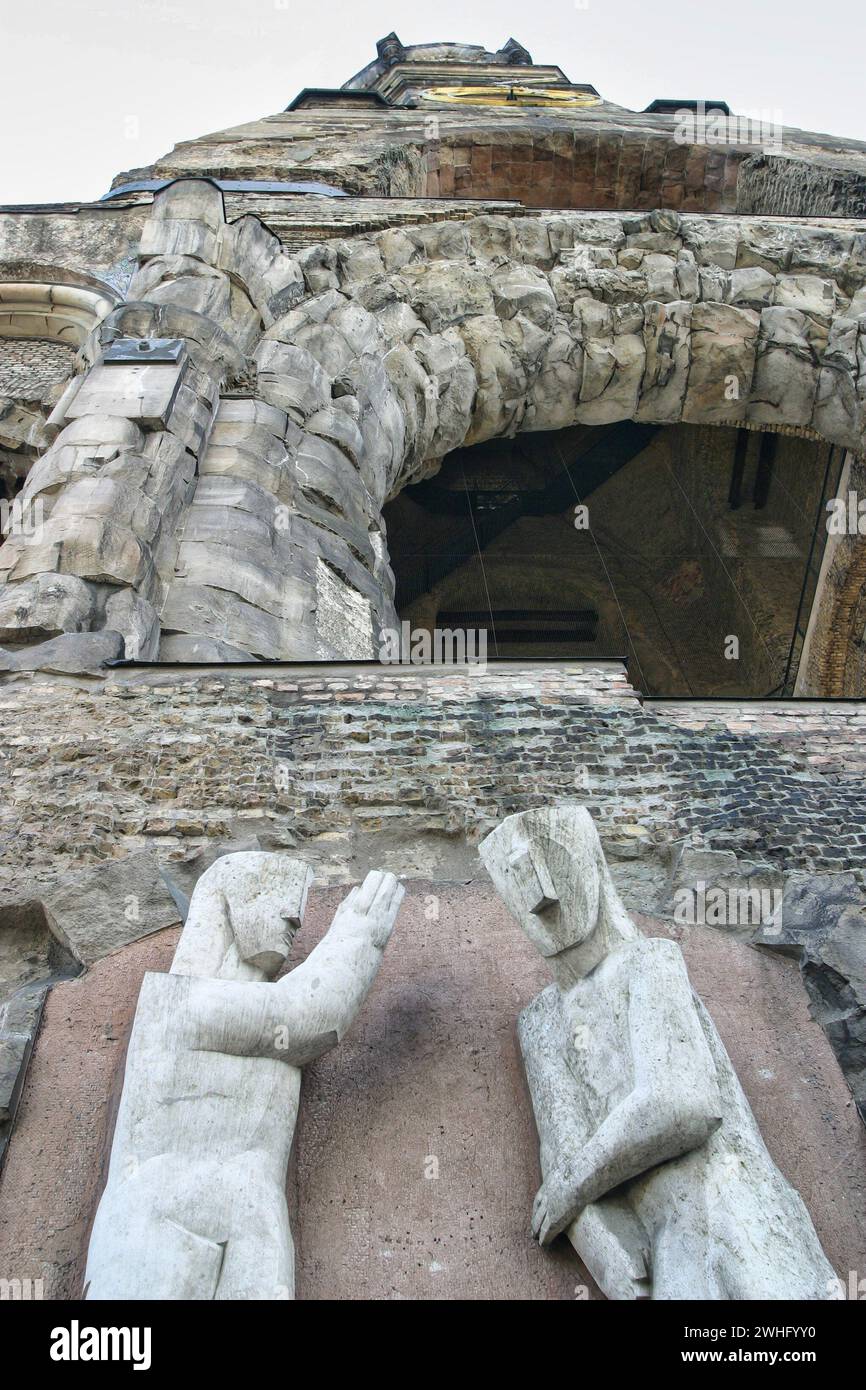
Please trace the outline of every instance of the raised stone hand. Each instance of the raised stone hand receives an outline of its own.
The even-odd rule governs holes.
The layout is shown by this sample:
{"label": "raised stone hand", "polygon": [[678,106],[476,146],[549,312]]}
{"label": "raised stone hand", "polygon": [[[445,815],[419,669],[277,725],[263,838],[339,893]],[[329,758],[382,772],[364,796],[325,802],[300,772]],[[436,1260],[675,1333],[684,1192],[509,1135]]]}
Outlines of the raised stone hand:
{"label": "raised stone hand", "polygon": [[333,926],[349,929],[354,925],[368,930],[373,945],[382,951],[388,943],[404,892],[403,888],[392,873],[374,870],[369,872],[362,884],[352,889],[335,914]]}
{"label": "raised stone hand", "polygon": [[225,856],[199,879],[170,975],[145,975],[131,1038],[107,1184],[95,1220],[88,1257],[85,1296],[101,1299],[289,1299],[293,1292],[293,1248],[285,1196],[286,1171],[298,1110],[302,1066],[336,1045],[350,1028],[377,974],[404,891],[393,874],[374,871],[341,904],[328,931],[302,964],[271,983],[287,957],[302,917],[310,873],[306,865],[287,856],[260,853]]}

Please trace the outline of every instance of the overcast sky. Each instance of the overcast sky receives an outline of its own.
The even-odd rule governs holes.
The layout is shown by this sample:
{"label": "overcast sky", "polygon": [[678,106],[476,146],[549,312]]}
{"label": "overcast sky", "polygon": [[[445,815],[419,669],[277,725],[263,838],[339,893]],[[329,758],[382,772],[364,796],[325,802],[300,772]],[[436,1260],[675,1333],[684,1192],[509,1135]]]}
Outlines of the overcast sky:
{"label": "overcast sky", "polygon": [[494,51],[514,35],[540,63],[558,63],[572,81],[593,83],[606,98],[639,111],[655,97],[723,99],[742,113],[777,112],[786,125],[866,140],[866,0],[694,0],[689,4],[657,0],[438,0],[430,6],[398,0],[20,0],[1,0],[0,203],[94,200],[106,192],[116,172],[150,163],[180,141],[282,110],[303,86],[339,86],[375,56],[375,41],[394,28],[404,44],[448,40],[480,44]]}

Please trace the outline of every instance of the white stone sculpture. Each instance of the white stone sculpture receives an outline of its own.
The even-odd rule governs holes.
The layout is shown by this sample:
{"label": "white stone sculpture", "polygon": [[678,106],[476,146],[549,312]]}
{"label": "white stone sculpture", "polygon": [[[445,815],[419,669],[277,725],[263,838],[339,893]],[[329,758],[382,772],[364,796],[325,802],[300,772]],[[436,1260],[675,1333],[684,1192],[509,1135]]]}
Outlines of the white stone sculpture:
{"label": "white stone sculpture", "polygon": [[302,1066],[332,1048],[346,1033],[374,982],[404,891],[392,874],[373,872],[342,902],[327,933],[303,963],[276,982],[270,982],[285,961],[302,918],[311,872],[305,864],[281,853],[233,853],[218,860],[198,881],[170,974],[147,973],[142,984],[130,1044],[107,1181],[90,1240],[84,1295],[91,1299],[291,1299],[294,1288],[293,1245],[285,1194],[286,1171],[297,1116]]}
{"label": "white stone sculpture", "polygon": [[482,843],[479,851],[495,885],[531,942],[548,962],[555,980],[520,1015],[518,1031],[539,1134],[542,1181],[532,1212],[532,1230],[543,1246],[564,1232],[604,1294],[610,1299],[831,1299],[838,1284],[801,1199],[773,1163],[715,1026],[691,987],[680,948],[669,940],[645,938],[632,923],[615,889],[592,818],[584,808],[563,805],[509,816]]}

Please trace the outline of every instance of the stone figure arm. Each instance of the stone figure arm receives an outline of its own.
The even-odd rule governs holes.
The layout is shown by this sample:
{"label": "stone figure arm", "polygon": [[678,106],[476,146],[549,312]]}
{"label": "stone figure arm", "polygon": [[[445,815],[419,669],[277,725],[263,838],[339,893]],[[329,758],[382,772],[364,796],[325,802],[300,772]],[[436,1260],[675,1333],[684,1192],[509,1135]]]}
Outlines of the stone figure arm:
{"label": "stone figure arm", "polygon": [[392,874],[374,871],[342,902],[326,935],[302,964],[275,983],[238,983],[216,980],[189,980],[191,1047],[237,1055],[268,1057],[301,1066],[336,1045],[348,1031],[375,978],[405,890]]}
{"label": "stone figure arm", "polygon": [[586,1139],[589,1129],[588,1118],[583,1114],[584,1098],[567,1064],[560,992],[555,985],[551,985],[534,998],[521,1013],[518,1022],[518,1036],[539,1139],[539,1153],[542,1176],[555,1169],[558,1157],[579,1147]]}
{"label": "stone figure arm", "polygon": [[[539,1137],[542,1177],[555,1173],[559,1156],[580,1147],[586,1140],[591,1124],[586,1111],[586,1093],[580,1089],[567,1061],[566,1034],[558,988],[554,984],[543,991],[522,1011],[518,1023],[518,1034]],[[647,1237],[625,1200],[615,1192],[586,1206],[564,1232],[607,1298],[646,1298],[650,1285],[647,1260]]]}
{"label": "stone figure arm", "polygon": [[674,943],[654,940],[633,949],[629,983],[628,1043],[633,1063],[633,1088],[609,1113],[585,1145],[564,1153],[546,1176],[533,1208],[533,1233],[545,1245],[566,1228],[587,1204],[661,1163],[689,1152],[702,1144],[721,1122],[721,1103],[715,1066],[699,1021],[681,951]]}

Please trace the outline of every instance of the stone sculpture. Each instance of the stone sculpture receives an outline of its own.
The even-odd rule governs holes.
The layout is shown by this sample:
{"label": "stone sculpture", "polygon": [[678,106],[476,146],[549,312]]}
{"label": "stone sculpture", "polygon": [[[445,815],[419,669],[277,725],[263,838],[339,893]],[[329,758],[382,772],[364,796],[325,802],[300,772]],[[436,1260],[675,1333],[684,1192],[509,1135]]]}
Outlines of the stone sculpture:
{"label": "stone sculpture", "polygon": [[615,888],[591,817],[584,808],[563,805],[509,816],[482,843],[479,851],[496,887],[531,942],[550,965],[554,979],[519,1015],[519,1036],[538,1129],[543,1182],[534,1202],[531,1229],[543,1246],[564,1232],[604,1294],[610,1299],[830,1299],[839,1285],[802,1201],[773,1163],[715,1026],[690,985],[681,951],[673,941],[643,937],[630,919]]}
{"label": "stone sculpture", "polygon": [[302,1066],[338,1044],[351,1024],[375,979],[404,891],[392,874],[373,872],[342,902],[325,937],[299,967],[270,983],[286,959],[303,914],[311,872],[305,864],[284,854],[236,853],[219,858],[198,881],[170,973],[145,975],[132,1032],[107,1181],[90,1239],[84,1295],[91,1299],[285,1299],[294,1296],[293,1246],[285,1194],[286,1170],[297,1116]]}

